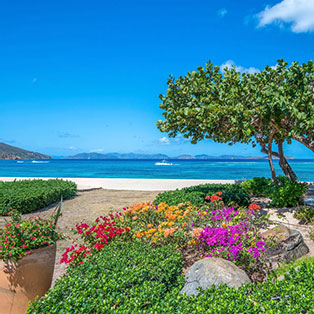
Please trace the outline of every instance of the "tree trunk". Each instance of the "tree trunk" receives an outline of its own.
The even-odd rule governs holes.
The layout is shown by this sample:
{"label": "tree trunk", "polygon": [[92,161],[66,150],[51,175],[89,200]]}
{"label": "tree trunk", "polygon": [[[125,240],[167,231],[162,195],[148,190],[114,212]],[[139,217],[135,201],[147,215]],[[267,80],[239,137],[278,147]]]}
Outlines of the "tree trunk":
{"label": "tree trunk", "polygon": [[268,159],[271,170],[272,176],[272,180],[273,182],[277,182],[276,174],[273,163],[272,154],[272,142],[273,138],[272,133],[269,138],[268,145]]}
{"label": "tree trunk", "polygon": [[284,155],[283,150],[283,141],[278,141],[278,146],[279,160],[279,164],[285,175],[291,180],[297,180],[297,177],[295,173],[292,169]]}

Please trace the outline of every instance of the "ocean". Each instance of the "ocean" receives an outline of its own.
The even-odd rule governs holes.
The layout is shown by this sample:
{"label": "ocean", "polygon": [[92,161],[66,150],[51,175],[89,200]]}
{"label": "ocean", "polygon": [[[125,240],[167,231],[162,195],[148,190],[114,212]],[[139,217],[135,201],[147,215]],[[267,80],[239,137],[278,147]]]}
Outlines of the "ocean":
{"label": "ocean", "polygon": [[[47,161],[40,160],[36,161],[28,160],[23,161],[9,160],[0,160],[0,177],[70,177],[99,178],[139,178],[148,179],[152,178],[159,179],[220,179],[243,180],[261,176],[270,177],[270,172],[267,160],[227,160],[223,159],[203,160],[169,160],[164,163],[160,161],[152,160],[68,160],[55,159]],[[314,159],[300,159],[289,161],[297,175],[299,180],[306,181],[314,181]],[[276,160],[275,165],[278,175],[282,173]]]}

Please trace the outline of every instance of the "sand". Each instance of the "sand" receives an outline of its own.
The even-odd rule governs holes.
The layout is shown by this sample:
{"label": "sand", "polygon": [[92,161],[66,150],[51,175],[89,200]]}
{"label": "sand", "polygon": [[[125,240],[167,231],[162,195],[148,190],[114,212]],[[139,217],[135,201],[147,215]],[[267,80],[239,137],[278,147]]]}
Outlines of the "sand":
{"label": "sand", "polygon": [[[100,188],[114,190],[124,190],[147,191],[160,191],[173,190],[196,185],[210,183],[219,183],[226,184],[224,183],[232,184],[236,182],[235,180],[207,180],[185,179],[131,179],[109,178],[61,178],[61,179],[73,181],[77,184],[79,190],[86,190],[94,188]],[[56,178],[46,178],[12,177],[0,177],[0,181],[5,181],[37,179],[41,179],[46,180]]]}

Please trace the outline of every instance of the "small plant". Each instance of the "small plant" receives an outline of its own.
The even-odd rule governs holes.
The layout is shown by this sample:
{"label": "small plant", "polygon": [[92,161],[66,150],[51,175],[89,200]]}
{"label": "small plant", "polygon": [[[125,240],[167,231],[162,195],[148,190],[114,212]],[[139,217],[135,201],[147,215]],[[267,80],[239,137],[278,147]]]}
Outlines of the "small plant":
{"label": "small plant", "polygon": [[56,224],[60,213],[61,205],[59,205],[57,214],[49,219],[44,219],[37,217],[34,219],[22,219],[20,212],[12,208],[8,214],[11,218],[10,222],[6,221],[5,226],[0,235],[0,259],[5,260],[13,260],[16,262],[24,256],[31,254],[34,249],[40,248],[54,244],[57,240],[62,238],[62,236],[56,229]]}
{"label": "small plant", "polygon": [[300,220],[300,222],[306,224],[310,224],[314,222],[314,207],[312,206],[309,206],[305,207],[301,207],[297,209],[294,214],[294,217]]}

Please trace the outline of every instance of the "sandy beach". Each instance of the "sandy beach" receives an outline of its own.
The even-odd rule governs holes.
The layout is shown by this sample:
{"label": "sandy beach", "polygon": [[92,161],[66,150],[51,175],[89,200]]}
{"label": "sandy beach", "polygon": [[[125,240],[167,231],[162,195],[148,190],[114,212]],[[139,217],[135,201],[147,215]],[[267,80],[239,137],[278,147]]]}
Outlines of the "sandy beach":
{"label": "sandy beach", "polygon": [[[91,189],[100,188],[112,190],[122,190],[145,191],[163,191],[179,189],[186,187],[209,183],[233,184],[237,181],[233,180],[203,180],[181,179],[131,179],[109,178],[59,178],[65,180],[69,180],[76,183],[79,190],[87,190]],[[0,181],[6,181],[38,179],[48,180],[49,179],[56,179],[54,178],[41,177],[36,178],[26,177],[0,177]]]}

